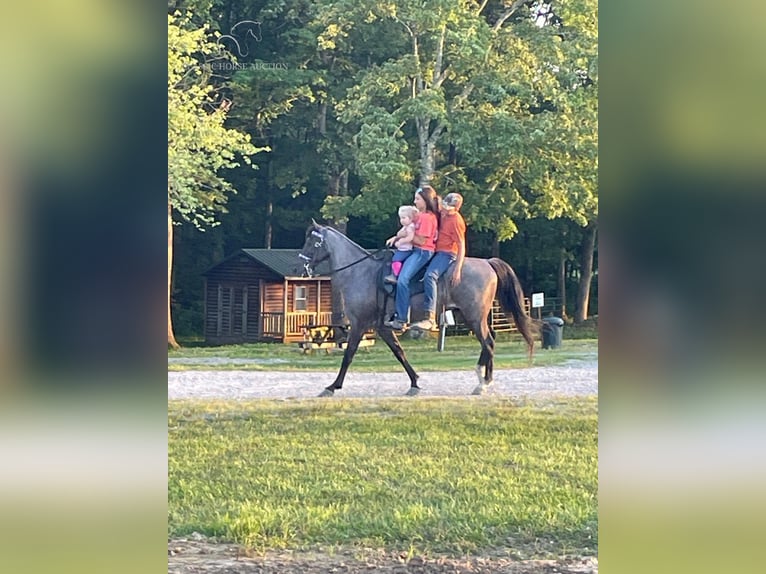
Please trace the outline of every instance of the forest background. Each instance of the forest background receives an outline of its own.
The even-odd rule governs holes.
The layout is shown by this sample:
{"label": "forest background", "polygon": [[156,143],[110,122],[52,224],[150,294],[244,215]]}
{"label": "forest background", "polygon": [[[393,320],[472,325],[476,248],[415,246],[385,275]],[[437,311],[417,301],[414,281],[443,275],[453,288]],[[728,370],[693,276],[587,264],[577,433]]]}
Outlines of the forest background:
{"label": "forest background", "polygon": [[364,247],[377,248],[398,229],[397,206],[410,203],[416,186],[428,181],[442,196],[454,190],[464,195],[468,256],[504,258],[516,269],[527,297],[532,291],[558,298],[563,317],[578,323],[597,313],[598,219],[598,9],[596,0],[574,0],[569,2],[361,0],[183,0],[168,2],[168,192],[169,304],[173,321],[168,325],[169,339],[200,337],[203,326],[203,272],[241,248],[299,248],[311,218],[331,223]]}

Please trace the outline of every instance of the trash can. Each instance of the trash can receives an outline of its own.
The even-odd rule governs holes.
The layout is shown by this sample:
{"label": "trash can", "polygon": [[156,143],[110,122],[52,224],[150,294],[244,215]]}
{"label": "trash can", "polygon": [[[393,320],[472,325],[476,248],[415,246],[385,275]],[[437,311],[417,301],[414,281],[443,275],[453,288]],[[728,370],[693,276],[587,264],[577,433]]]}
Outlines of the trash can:
{"label": "trash can", "polygon": [[560,317],[547,317],[543,319],[542,334],[542,342],[543,349],[556,348],[561,345],[564,322]]}

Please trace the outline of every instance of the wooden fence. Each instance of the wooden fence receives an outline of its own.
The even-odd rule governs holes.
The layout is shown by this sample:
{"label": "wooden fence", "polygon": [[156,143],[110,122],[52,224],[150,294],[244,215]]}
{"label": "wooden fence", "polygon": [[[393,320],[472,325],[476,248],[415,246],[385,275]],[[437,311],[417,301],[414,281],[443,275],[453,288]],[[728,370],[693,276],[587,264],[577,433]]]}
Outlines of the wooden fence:
{"label": "wooden fence", "polygon": [[[517,329],[512,316],[508,316],[503,312],[499,302],[495,299],[489,315],[488,321],[493,330],[497,333],[504,332],[515,332]],[[471,331],[463,321],[462,317],[458,311],[454,313],[456,324],[447,328],[446,335],[460,335],[469,334]],[[531,303],[529,298],[524,298],[524,304],[525,310],[529,315]]]}
{"label": "wooden fence", "polygon": [[261,333],[263,337],[272,337],[276,339],[282,338],[299,340],[303,335],[303,326],[311,324],[316,325],[329,324],[332,319],[332,312],[289,312],[285,320],[285,314],[280,312],[265,312],[261,314]]}

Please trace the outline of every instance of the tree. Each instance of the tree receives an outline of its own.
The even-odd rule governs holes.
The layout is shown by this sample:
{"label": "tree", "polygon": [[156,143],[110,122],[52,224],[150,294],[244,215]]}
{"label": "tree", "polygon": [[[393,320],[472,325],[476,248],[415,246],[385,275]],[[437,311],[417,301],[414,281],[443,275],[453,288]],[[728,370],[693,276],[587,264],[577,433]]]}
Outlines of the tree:
{"label": "tree", "polygon": [[598,225],[598,133],[597,126],[598,104],[597,11],[596,0],[574,0],[551,8],[552,4],[546,4],[547,28],[562,36],[561,51],[566,67],[561,70],[561,83],[565,88],[555,102],[560,116],[541,150],[549,166],[547,170],[538,174],[536,187],[540,192],[537,204],[539,212],[549,217],[567,217],[584,228],[579,251],[580,277],[575,305],[574,322],[579,323],[587,320]]}
{"label": "tree", "polygon": [[588,318],[589,300],[592,279],[594,274],[593,266],[597,232],[597,225],[595,221],[589,223],[585,228],[584,236],[581,244],[580,261],[580,280],[578,288],[574,319],[575,323],[581,323]]}
{"label": "tree", "polygon": [[337,105],[341,121],[356,126],[354,141],[358,169],[365,182],[359,198],[326,207],[351,214],[377,217],[411,194],[411,184],[416,180],[421,184],[437,182],[437,156],[447,140],[451,112],[470,92],[464,71],[481,59],[488,42],[488,32],[475,7],[446,0],[426,4],[410,0],[397,0],[388,2],[337,2],[327,13],[325,30],[319,38],[320,45],[333,49],[354,31],[359,35],[370,36],[386,32],[385,46],[397,50],[385,58],[378,59],[359,74],[347,97]]}
{"label": "tree", "polygon": [[[538,2],[532,8],[532,18],[516,24],[513,35],[525,39],[522,43],[510,41],[505,45],[517,52],[525,45],[535,57],[521,59],[532,63],[532,70],[547,69],[550,73],[529,84],[532,89],[525,113],[509,113],[506,106],[473,109],[469,121],[486,116],[493,120],[486,124],[488,144],[480,154],[472,155],[471,178],[478,179],[475,166],[486,166],[490,172],[485,178],[490,192],[474,202],[482,207],[477,212],[491,215],[477,220],[487,230],[505,220],[507,230],[515,229],[514,213],[502,204],[509,205],[518,213],[531,218],[543,217],[552,220],[551,232],[556,228],[555,219],[566,218],[582,228],[578,260],[580,267],[574,318],[576,322],[584,321],[588,314],[588,296],[591,290],[598,212],[598,90],[597,5],[595,0],[574,0],[566,3]],[[562,250],[558,268],[561,273],[566,252]],[[470,129],[460,129],[459,133],[471,133]],[[564,282],[560,281],[560,292],[564,293]]]}
{"label": "tree", "polygon": [[213,73],[211,62],[221,61],[220,48],[212,41],[208,28],[186,29],[188,18],[176,13],[168,16],[168,345],[178,348],[173,329],[171,311],[174,213],[201,229],[215,224],[215,214],[224,210],[228,194],[237,191],[218,173],[224,169],[230,169],[240,165],[237,159],[238,153],[246,163],[250,163],[249,156],[267,149],[254,147],[248,135],[223,126],[232,101],[219,98],[211,80]]}
{"label": "tree", "polygon": [[[595,147],[589,140],[595,130],[595,113],[578,105],[584,100],[595,103],[595,88],[586,96],[578,89],[583,71],[594,84],[596,15],[595,0],[582,0],[562,18],[550,17],[544,27],[525,1],[470,2],[397,0],[337,1],[325,13],[325,28],[318,41],[329,50],[341,45],[355,32],[372,35],[374,29],[387,29],[386,46],[398,49],[395,55],[373,62],[359,73],[347,97],[336,106],[341,120],[355,127],[354,145],[358,172],[364,182],[359,196],[326,203],[324,213],[336,217],[360,215],[378,218],[410,195],[412,182],[433,182],[440,192],[458,191],[466,197],[464,214],[471,227],[496,234],[496,243],[511,238],[517,231],[515,220],[541,215],[549,217],[574,216],[581,219],[592,188]],[[582,158],[578,148],[588,148]]]}
{"label": "tree", "polygon": [[[574,283],[593,276],[580,270],[588,225],[597,222],[597,8],[595,0],[572,0],[562,4],[498,0],[469,2],[396,0],[175,0],[173,5],[191,10],[198,25],[205,22],[225,35],[241,20],[259,20],[263,38],[250,43],[236,70],[221,72],[215,82],[225,82],[225,97],[238,103],[226,117],[226,125],[250,134],[253,144],[273,148],[253,160],[262,168],[254,175],[247,165],[226,172],[226,177],[240,192],[228,201],[230,212],[220,217],[221,225],[205,235],[185,227],[182,256],[184,291],[175,293],[174,307],[200,299],[199,272],[208,263],[240,247],[266,245],[292,248],[321,205],[322,216],[366,246],[379,244],[396,224],[396,205],[411,202],[413,185],[430,179],[441,194],[456,190],[466,197],[463,213],[469,224],[471,254],[486,256],[516,251],[516,241],[508,241],[533,221],[547,244],[545,261],[540,260],[540,245],[527,233],[519,239],[535,284],[555,275],[564,257],[567,288],[551,286],[546,290],[569,291],[571,306],[576,292],[588,292],[587,285]],[[575,222],[564,247],[559,229]],[[260,63],[279,63],[280,68],[258,67]],[[216,254],[210,251],[210,235],[215,238]]]}
{"label": "tree", "polygon": [[[348,193],[353,157],[350,143],[353,135],[337,119],[335,104],[344,97],[361,65],[356,61],[364,58],[361,43],[337,45],[331,50],[318,39],[322,30],[321,16],[333,1],[310,2],[306,0],[293,0],[277,3],[254,0],[245,0],[220,12],[226,14],[224,27],[244,18],[253,18],[261,23],[263,41],[255,44],[246,60],[254,64],[265,62],[275,65],[273,70],[250,66],[233,74],[232,85],[238,98],[247,104],[240,108],[243,120],[250,110],[258,110],[257,114],[249,113],[248,130],[256,141],[262,141],[273,148],[262,171],[272,175],[265,180],[268,195],[272,200],[274,221],[299,220],[295,199],[311,190],[328,198],[345,197]],[[346,219],[331,218],[333,224],[341,230],[345,229]],[[301,226],[317,213],[303,213]]]}
{"label": "tree", "polygon": [[526,292],[544,292],[547,301],[550,297],[559,297],[561,302],[561,317],[567,319],[573,317],[578,291],[583,282],[581,269],[582,257],[582,246],[588,230],[571,219],[563,217],[551,219],[544,217],[536,217],[525,220],[519,221],[519,230],[512,240],[503,243],[500,252],[501,257],[511,262]]}

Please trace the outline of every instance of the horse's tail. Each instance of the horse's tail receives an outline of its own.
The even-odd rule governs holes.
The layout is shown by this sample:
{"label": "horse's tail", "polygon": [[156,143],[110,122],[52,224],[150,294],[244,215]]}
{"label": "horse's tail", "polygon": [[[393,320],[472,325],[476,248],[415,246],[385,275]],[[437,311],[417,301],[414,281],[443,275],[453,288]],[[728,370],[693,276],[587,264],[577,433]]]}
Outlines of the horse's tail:
{"label": "horse's tail", "polygon": [[498,283],[496,296],[499,301],[504,312],[512,314],[517,328],[527,343],[530,360],[533,353],[536,330],[532,321],[524,309],[524,297],[520,282],[511,266],[500,258],[492,258],[487,261],[495,272],[498,278]]}

